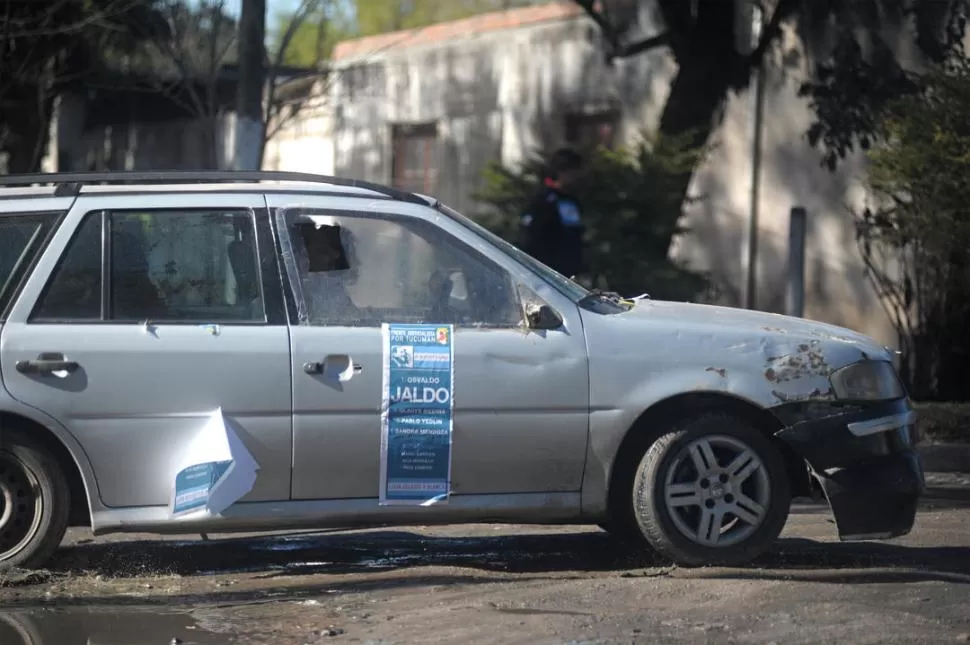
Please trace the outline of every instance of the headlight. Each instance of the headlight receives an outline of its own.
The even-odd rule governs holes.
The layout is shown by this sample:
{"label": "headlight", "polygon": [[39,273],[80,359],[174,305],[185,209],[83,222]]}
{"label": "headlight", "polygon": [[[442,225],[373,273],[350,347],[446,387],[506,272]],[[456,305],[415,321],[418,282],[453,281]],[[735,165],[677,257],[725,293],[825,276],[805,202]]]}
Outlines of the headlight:
{"label": "headlight", "polygon": [[892,363],[883,361],[865,361],[844,367],[834,372],[830,378],[834,392],[839,399],[850,400],[891,400],[903,397],[905,393]]}

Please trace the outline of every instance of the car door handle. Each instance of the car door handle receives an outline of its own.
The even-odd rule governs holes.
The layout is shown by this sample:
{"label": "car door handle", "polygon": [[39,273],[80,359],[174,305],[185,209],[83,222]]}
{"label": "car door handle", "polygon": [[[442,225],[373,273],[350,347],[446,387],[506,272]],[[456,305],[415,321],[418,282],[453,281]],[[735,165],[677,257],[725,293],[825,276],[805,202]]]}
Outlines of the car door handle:
{"label": "car door handle", "polygon": [[349,380],[355,374],[359,374],[363,370],[362,365],[353,362],[352,357],[345,355],[329,355],[323,362],[313,361],[304,363],[303,368],[304,372],[310,375],[331,375],[340,380]]}
{"label": "car door handle", "polygon": [[56,372],[63,372],[72,373],[79,369],[79,364],[74,361],[68,360],[61,354],[55,354],[42,354],[35,360],[21,360],[16,363],[16,367],[17,371],[23,374],[42,374],[40,375],[52,374]]}

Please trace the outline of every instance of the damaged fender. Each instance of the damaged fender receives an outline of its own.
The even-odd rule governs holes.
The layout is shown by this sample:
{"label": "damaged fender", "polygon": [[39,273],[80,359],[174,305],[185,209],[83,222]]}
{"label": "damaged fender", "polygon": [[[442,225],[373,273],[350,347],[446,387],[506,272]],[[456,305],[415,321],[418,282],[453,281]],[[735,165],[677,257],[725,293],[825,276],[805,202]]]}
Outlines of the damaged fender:
{"label": "damaged fender", "polygon": [[774,435],[786,443],[809,464],[812,476],[818,481],[830,505],[841,540],[886,539],[908,534],[914,524],[918,501],[925,489],[922,465],[916,452],[915,415],[905,399],[863,406],[846,406],[815,404],[807,406],[783,406],[773,412],[792,423]]}

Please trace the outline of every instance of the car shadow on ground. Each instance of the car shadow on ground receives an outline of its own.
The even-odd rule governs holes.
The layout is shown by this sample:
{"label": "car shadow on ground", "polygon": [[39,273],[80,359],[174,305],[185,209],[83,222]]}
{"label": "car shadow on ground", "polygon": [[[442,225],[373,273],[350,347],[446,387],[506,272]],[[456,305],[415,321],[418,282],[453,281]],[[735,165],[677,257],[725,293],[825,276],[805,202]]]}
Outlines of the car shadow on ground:
{"label": "car shadow on ground", "polygon": [[[358,533],[307,534],[253,538],[231,538],[206,542],[158,541],[77,545],[61,549],[48,571],[54,574],[96,573],[107,579],[152,575],[222,575],[248,571],[263,579],[322,574],[356,574],[433,566],[465,568],[498,573],[529,574],[576,572],[622,572],[670,566],[670,562],[654,553],[633,547],[603,532],[590,532],[507,535],[491,537],[435,537],[417,533],[390,530]],[[889,542],[838,543],[789,538],[779,540],[771,551],[744,569],[762,570],[911,568],[932,570],[970,576],[970,547],[905,546]]]}
{"label": "car shadow on ground", "polygon": [[[633,547],[605,533],[585,531],[479,537],[436,537],[404,531],[374,531],[359,533],[310,534],[192,542],[161,541],[78,545],[61,550],[49,570],[52,574],[96,574],[109,578],[161,575],[222,575],[246,572],[265,580],[320,574],[357,574],[435,566],[473,569],[482,572],[522,574],[560,574],[566,572],[621,572],[669,567],[671,563],[653,552]],[[742,570],[762,571],[812,569],[870,569],[901,568],[926,569],[970,576],[970,547],[906,546],[888,542],[837,543],[798,539],[780,539],[770,552]]]}
{"label": "car shadow on ground", "polygon": [[[94,542],[61,548],[49,567],[49,577],[96,575],[109,579],[172,575],[226,577],[243,574],[265,586],[297,583],[297,576],[361,574],[387,572],[403,572],[402,585],[428,584],[421,567],[449,567],[463,570],[469,574],[449,575],[450,580],[467,577],[483,583],[490,581],[488,574],[525,574],[537,578],[575,574],[612,572],[624,575],[670,575],[671,564],[655,553],[626,544],[604,532],[593,530],[531,532],[515,535],[441,537],[403,530],[377,530],[358,532],[324,532],[194,541],[159,540],[128,542]],[[926,579],[970,583],[970,546],[907,546],[892,542],[837,543],[798,539],[780,539],[771,551],[747,567],[728,569],[675,569],[677,577],[730,577],[855,583]],[[968,491],[957,491],[951,494],[929,494],[927,504],[931,510],[952,505],[967,506]],[[802,506],[792,513],[813,515],[821,510],[818,506]],[[386,576],[376,576],[373,585],[386,587],[391,583]],[[215,588],[212,596],[225,598],[230,589]],[[359,587],[368,586],[368,578],[346,582]],[[508,580],[507,575],[499,575],[494,581]],[[42,579],[32,579],[23,584],[35,584]]]}
{"label": "car shadow on ground", "polygon": [[[403,531],[376,531],[365,533],[290,536],[286,538],[234,539],[192,543],[170,541],[83,545],[62,550],[50,571],[48,583],[74,575],[98,575],[102,580],[140,576],[188,575],[211,576],[210,582],[173,595],[107,593],[57,598],[57,605],[204,605],[260,601],[296,600],[324,595],[449,585],[487,585],[513,582],[531,584],[600,572],[613,572],[624,577],[710,578],[860,584],[931,581],[970,584],[970,547],[917,547],[886,543],[837,543],[798,539],[781,539],[770,552],[746,568],[676,568],[655,554],[634,549],[603,532],[533,534],[520,536],[440,538]],[[246,573],[248,584],[235,587],[234,577]],[[434,571],[422,568],[431,566],[452,568]],[[31,604],[27,599],[6,604]]]}

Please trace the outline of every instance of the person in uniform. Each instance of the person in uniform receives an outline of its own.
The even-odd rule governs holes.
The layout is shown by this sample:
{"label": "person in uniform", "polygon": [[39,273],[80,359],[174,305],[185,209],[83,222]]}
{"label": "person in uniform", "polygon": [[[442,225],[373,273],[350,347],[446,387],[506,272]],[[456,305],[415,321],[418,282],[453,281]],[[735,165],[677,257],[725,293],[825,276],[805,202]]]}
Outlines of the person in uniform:
{"label": "person in uniform", "polygon": [[575,151],[569,148],[561,148],[553,154],[538,194],[530,203],[521,219],[523,238],[523,250],[536,259],[565,276],[573,278],[584,271],[584,236],[585,230],[580,213],[580,203],[574,191],[582,170],[582,157]]}

